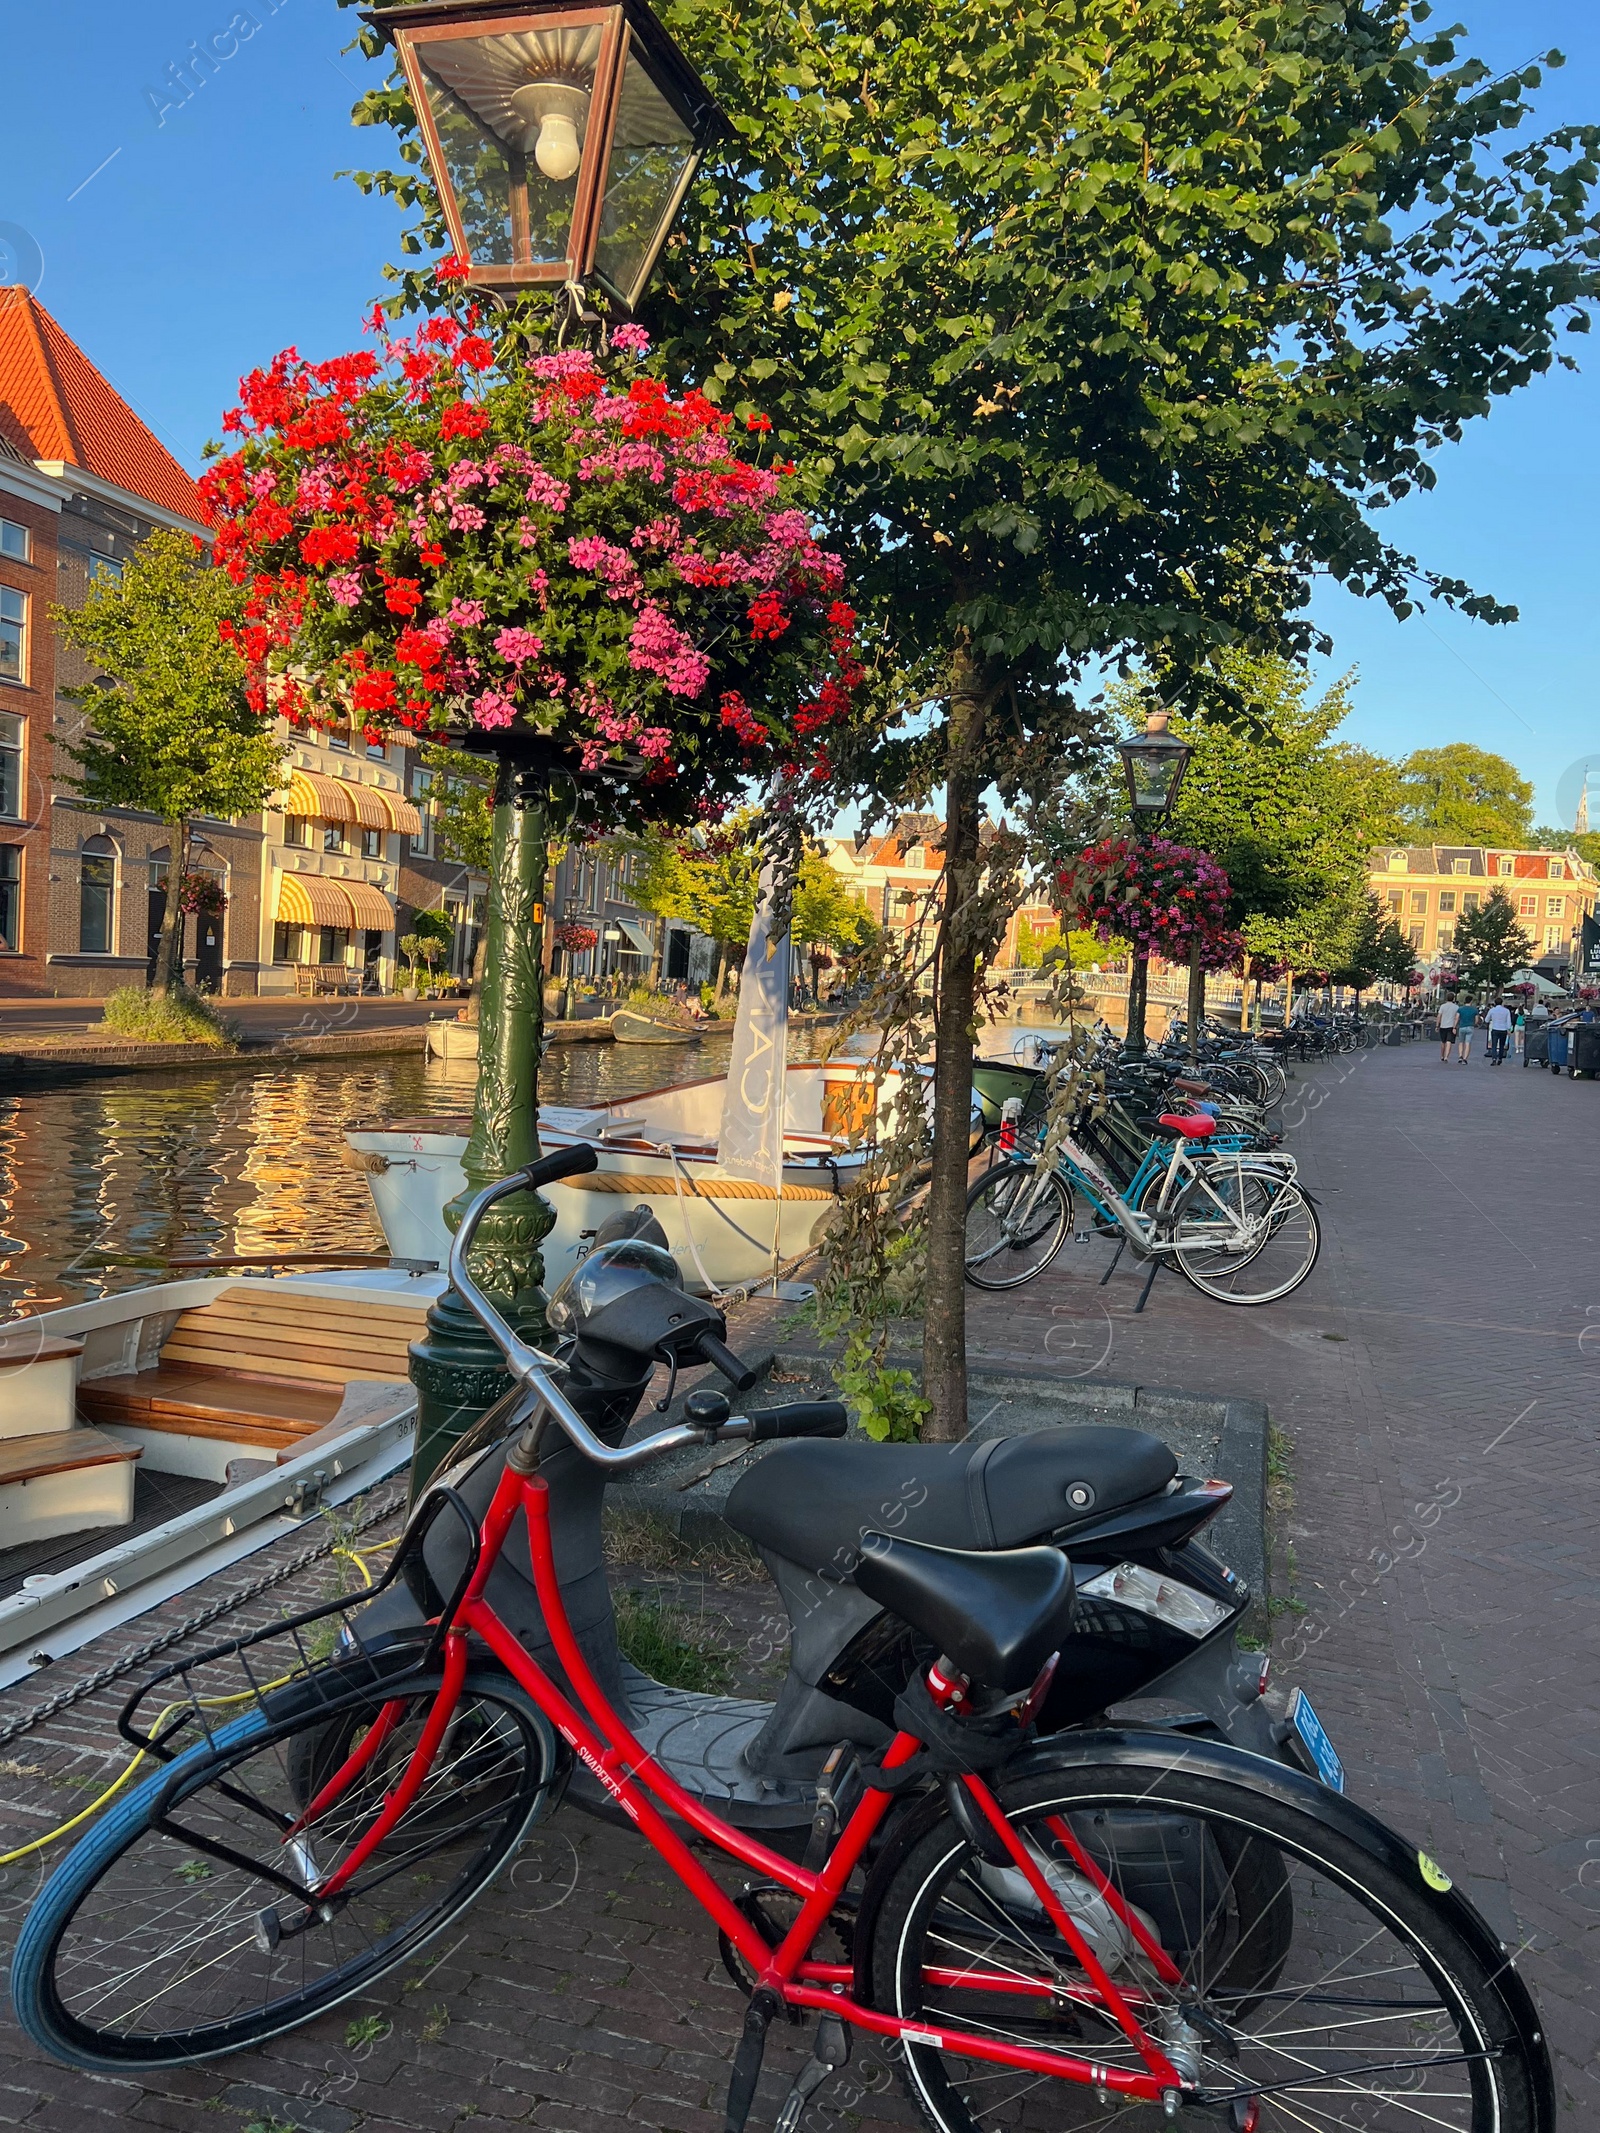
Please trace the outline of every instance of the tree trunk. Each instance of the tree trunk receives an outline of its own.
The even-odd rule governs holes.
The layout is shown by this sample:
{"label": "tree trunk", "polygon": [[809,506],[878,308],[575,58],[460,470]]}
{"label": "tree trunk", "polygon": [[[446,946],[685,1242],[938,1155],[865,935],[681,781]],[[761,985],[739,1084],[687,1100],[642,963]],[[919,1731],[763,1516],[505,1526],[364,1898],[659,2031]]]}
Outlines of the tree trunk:
{"label": "tree trunk", "polygon": [[718,941],[717,946],[714,998],[717,1004],[721,1005],[727,994],[732,964],[732,945],[725,941]]}
{"label": "tree trunk", "polygon": [[1199,1065],[1200,1026],[1204,1016],[1205,1004],[1205,975],[1201,961],[1201,948],[1198,942],[1191,947],[1189,963],[1186,1015],[1190,1064]]}
{"label": "tree trunk", "polygon": [[165,905],[158,945],[152,992],[159,997],[170,997],[183,989],[186,919],[181,900],[187,868],[190,834],[187,823],[178,821],[169,824],[169,852]]}
{"label": "tree trunk", "polygon": [[927,1213],[927,1258],[923,1354],[923,1390],[931,1405],[922,1431],[925,1441],[956,1441],[967,1431],[964,1242],[977,976],[973,909],[981,881],[981,755],[989,691],[968,646],[961,645],[952,660],[946,780],[946,822],[935,995],[935,1053],[932,1168]]}
{"label": "tree trunk", "polygon": [[1294,974],[1292,970],[1285,972],[1285,987],[1283,1017],[1283,1029],[1287,1032],[1292,1012],[1294,989]]}
{"label": "tree trunk", "polygon": [[665,917],[658,919],[649,977],[649,985],[652,992],[659,992],[662,982],[668,925]]}
{"label": "tree trunk", "polygon": [[1141,1057],[1146,1049],[1146,1028],[1148,993],[1148,956],[1134,955],[1131,965],[1127,1001],[1124,1051],[1131,1057]]}

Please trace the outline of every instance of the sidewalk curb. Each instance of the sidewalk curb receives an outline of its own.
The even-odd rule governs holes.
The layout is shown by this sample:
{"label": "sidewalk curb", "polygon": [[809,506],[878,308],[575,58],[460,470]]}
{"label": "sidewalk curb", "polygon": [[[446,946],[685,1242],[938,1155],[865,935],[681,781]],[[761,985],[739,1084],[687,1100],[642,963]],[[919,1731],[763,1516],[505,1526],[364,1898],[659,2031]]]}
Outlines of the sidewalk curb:
{"label": "sidewalk curb", "polygon": [[328,1033],[266,1045],[220,1051],[193,1045],[111,1045],[103,1047],[55,1048],[31,1052],[0,1051],[0,1089],[22,1082],[31,1085],[53,1078],[75,1081],[110,1074],[180,1070],[210,1071],[273,1068],[332,1057],[372,1056],[426,1052],[426,1024],[392,1028]]}

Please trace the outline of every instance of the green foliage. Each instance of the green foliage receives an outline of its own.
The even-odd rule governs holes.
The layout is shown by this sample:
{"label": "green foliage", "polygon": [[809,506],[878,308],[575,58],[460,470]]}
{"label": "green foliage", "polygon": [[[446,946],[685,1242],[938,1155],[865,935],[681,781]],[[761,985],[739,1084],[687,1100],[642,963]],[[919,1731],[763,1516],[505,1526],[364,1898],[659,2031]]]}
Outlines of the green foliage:
{"label": "green foliage", "polygon": [[422,767],[431,774],[432,784],[424,805],[435,816],[435,849],[444,857],[480,872],[488,872],[492,858],[494,760],[435,743],[425,743],[420,750]]}
{"label": "green foliage", "polygon": [[654,1680],[666,1686],[714,1694],[725,1690],[732,1673],[727,1654],[714,1642],[697,1633],[696,1625],[682,1614],[666,1607],[655,1597],[642,1597],[621,1589],[613,1596],[618,1644],[624,1658]]}
{"label": "green foliage", "polygon": [[1533,785],[1505,758],[1462,742],[1435,749],[1414,751],[1402,764],[1401,808],[1408,839],[1416,843],[1526,848],[1533,833]]}
{"label": "green foliage", "polygon": [[158,1044],[190,1044],[219,1049],[232,1048],[235,1037],[230,1027],[205,998],[185,990],[164,995],[138,987],[124,987],[106,997],[102,1012],[102,1028],[131,1042]]}
{"label": "green foliage", "polygon": [[454,923],[443,909],[422,909],[414,913],[412,933],[409,937],[435,943],[444,951],[448,951],[454,937]]}
{"label": "green foliage", "polygon": [[1600,867],[1600,832],[1576,832],[1550,826],[1539,826],[1532,833],[1528,848],[1564,852],[1570,849],[1592,866]]}
{"label": "green foliage", "polygon": [[856,956],[876,938],[879,928],[862,897],[851,889],[819,849],[809,847],[803,854],[793,903],[792,936],[800,946],[824,949],[842,960]]}
{"label": "green foliage", "polygon": [[1510,896],[1504,888],[1497,886],[1477,911],[1463,913],[1455,924],[1453,958],[1464,982],[1474,987],[1499,989],[1510,983],[1517,970],[1530,964],[1536,952],[1534,942],[1518,922]]}
{"label": "green foliage", "polygon": [[1416,965],[1416,956],[1397,922],[1376,894],[1369,893],[1353,928],[1342,964],[1334,970],[1335,981],[1364,991],[1379,980],[1403,984]]}
{"label": "green foliage", "polygon": [[83,609],[53,608],[56,629],[98,668],[100,679],[68,693],[88,720],[78,741],[57,744],[79,768],[65,780],[96,806],[139,809],[174,824],[202,814],[230,818],[257,811],[280,782],[285,750],[245,701],[243,664],[218,635],[219,623],[237,616],[241,597],[224,574],[198,560],[191,537],[163,529],[134,551],[120,581],[97,580]]}
{"label": "green foliage", "polygon": [[886,1366],[874,1342],[867,1334],[857,1331],[849,1337],[842,1358],[833,1373],[837,1387],[855,1411],[862,1430],[878,1442],[916,1442],[931,1404],[917,1391],[917,1381],[908,1369]]}

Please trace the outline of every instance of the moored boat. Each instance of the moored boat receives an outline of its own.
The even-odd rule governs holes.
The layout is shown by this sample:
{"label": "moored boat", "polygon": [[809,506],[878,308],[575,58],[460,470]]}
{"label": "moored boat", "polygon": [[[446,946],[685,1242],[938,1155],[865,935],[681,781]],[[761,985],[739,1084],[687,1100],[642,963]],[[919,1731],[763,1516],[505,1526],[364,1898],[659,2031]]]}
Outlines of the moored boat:
{"label": "moored boat", "polygon": [[[821,1225],[867,1161],[867,1150],[848,1145],[872,1116],[872,1068],[855,1061],[789,1066],[785,1078],[782,1190],[732,1174],[720,1163],[718,1144],[727,1086],[725,1075],[699,1078],[588,1107],[540,1106],[539,1133],[544,1148],[588,1141],[600,1157],[597,1171],[547,1188],[557,1225],[542,1247],[547,1288],[565,1278],[596,1229],[627,1199],[646,1201],[664,1228],[689,1286],[706,1293],[760,1281],[777,1258],[786,1264],[810,1248]],[[470,1120],[437,1115],[350,1128],[351,1164],[364,1172],[391,1252],[408,1259],[445,1259],[451,1239],[443,1209],[466,1187],[462,1163]],[[878,1094],[878,1115],[886,1116],[899,1087],[893,1073]],[[925,1070],[925,1100],[931,1102],[931,1070]]]}
{"label": "moored boat", "polygon": [[645,1014],[625,1009],[617,1009],[612,1016],[612,1034],[618,1043],[665,1045],[699,1042],[702,1030],[690,1022],[679,1022],[662,1016]]}

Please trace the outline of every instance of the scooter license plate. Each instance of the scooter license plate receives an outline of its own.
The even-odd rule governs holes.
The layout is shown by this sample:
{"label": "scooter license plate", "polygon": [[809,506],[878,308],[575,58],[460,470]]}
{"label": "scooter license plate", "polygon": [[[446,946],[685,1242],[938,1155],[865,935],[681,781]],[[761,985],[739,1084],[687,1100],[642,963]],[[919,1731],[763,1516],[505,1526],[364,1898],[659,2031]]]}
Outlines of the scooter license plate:
{"label": "scooter license plate", "polygon": [[1332,1790],[1342,1794],[1345,1790],[1345,1772],[1340,1758],[1304,1690],[1297,1687],[1289,1708],[1288,1718],[1322,1782]]}

